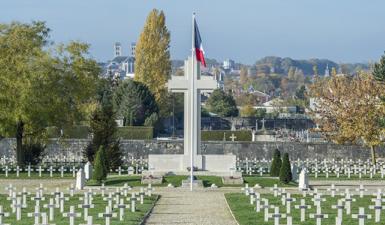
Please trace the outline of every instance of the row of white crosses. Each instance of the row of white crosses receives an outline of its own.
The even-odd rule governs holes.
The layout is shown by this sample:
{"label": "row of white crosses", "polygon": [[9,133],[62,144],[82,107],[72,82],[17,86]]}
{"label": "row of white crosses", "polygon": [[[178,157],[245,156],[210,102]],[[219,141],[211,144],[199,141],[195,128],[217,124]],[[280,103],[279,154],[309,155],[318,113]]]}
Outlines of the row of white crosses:
{"label": "row of white crosses", "polygon": [[[342,175],[350,179],[353,174],[361,178],[364,176],[368,176],[372,178],[376,175],[380,174],[381,178],[385,178],[385,165],[382,161],[373,166],[370,160],[365,161],[359,160],[355,161],[351,160],[334,160],[336,159],[328,160],[324,160],[320,161],[315,159],[311,160],[307,159],[305,160],[301,160],[297,159],[299,160],[293,161],[293,165],[297,165],[298,168],[304,167],[309,168],[309,172],[314,174],[316,178],[322,173],[326,178],[333,174],[338,178]],[[268,173],[270,168],[271,160],[261,159],[263,160],[251,159],[247,158],[243,159],[237,159],[237,171],[239,171],[250,175],[253,174],[257,174],[261,175]]]}
{"label": "row of white crosses", "polygon": [[[269,205],[268,199],[262,198],[261,197],[260,193],[255,192],[253,188],[250,187],[246,184],[241,190],[245,195],[250,197],[250,204],[255,205],[255,209],[258,213],[264,210],[264,219],[266,223],[270,219],[274,219],[274,225],[280,225],[280,219],[285,218],[287,219],[287,224],[292,225],[292,219],[291,214],[292,204],[298,200],[291,197],[291,194],[286,192],[285,189],[280,188],[276,185],[270,189],[274,196],[274,197],[281,198],[281,204],[286,207],[286,213],[279,213],[279,207],[273,205]],[[351,209],[352,203],[356,201],[349,189],[344,189],[346,190],[341,194],[342,198],[338,200],[337,205],[332,205],[332,209],[337,210],[337,215],[335,221],[337,225],[341,225],[343,221],[343,217],[344,213],[352,218],[357,219],[360,225],[364,225],[366,220],[373,217],[369,214],[365,214],[365,207],[359,207],[358,214],[352,214]],[[328,214],[322,213],[322,203],[327,200],[315,189],[311,192],[308,190],[303,190],[303,197],[309,195],[314,197],[311,200],[316,209],[316,213],[310,213],[308,218],[315,219],[317,225],[322,225],[322,220],[328,218]],[[374,219],[376,223],[380,222],[381,212],[385,207],[380,204],[385,201],[382,197],[383,195],[380,188],[371,201],[375,203],[368,208],[374,210],[375,215]],[[300,221],[303,222],[306,220],[306,210],[311,209],[312,205],[307,205],[305,199],[299,199],[300,204],[294,205],[294,208],[300,210]],[[334,197],[338,194],[338,189],[333,185],[326,190]],[[359,198],[363,198],[366,191],[367,191],[362,184],[360,187],[355,190],[359,193]],[[270,213],[269,209],[274,209],[274,213]]]}
{"label": "row of white crosses", "polygon": [[[31,177],[32,172],[37,172],[39,177],[42,177],[43,172],[45,171],[49,173],[49,177],[53,177],[54,172],[60,172],[60,177],[63,178],[65,173],[67,172],[67,168],[63,166],[58,167],[60,168],[55,168],[52,166],[50,166],[46,169],[45,169],[41,166],[37,167],[39,168],[34,169],[29,165],[25,168],[24,169],[17,166],[13,168],[6,165],[2,170],[4,171],[5,177],[8,177],[10,172],[15,172],[16,176],[16,177],[20,177],[20,172],[27,172],[27,176],[30,177]],[[79,170],[74,166],[72,166],[69,170],[72,174],[73,177],[75,177],[76,173]]]}
{"label": "row of white crosses", "polygon": [[[35,203],[34,211],[27,214],[28,217],[34,217],[34,224],[49,225],[48,221],[53,222],[55,218],[55,211],[60,211],[61,216],[68,218],[70,225],[75,225],[75,218],[81,217],[83,214],[83,220],[87,222],[87,225],[92,225],[93,216],[89,216],[89,209],[94,208],[93,200],[96,193],[91,190],[85,191],[83,197],[78,198],[82,203],[77,205],[77,207],[83,211],[83,213],[76,212],[76,206],[72,206],[70,206],[69,212],[64,212],[64,203],[70,200],[57,188],[51,194],[48,203],[41,206],[41,201],[45,201],[44,193],[47,189],[41,184],[35,189],[36,193],[29,199]],[[145,196],[151,196],[154,189],[149,184],[146,188],[142,187],[138,193],[133,192],[129,193],[132,189],[131,187],[126,184],[122,187],[116,188],[114,193],[106,189],[103,184],[99,189],[100,193],[107,204],[104,212],[98,214],[98,218],[104,218],[106,225],[110,225],[111,218],[115,218],[119,215],[119,220],[123,222],[125,210],[130,208],[131,212],[136,212],[136,201],[143,205]],[[0,225],[3,225],[3,218],[8,217],[12,214],[16,214],[16,220],[19,221],[22,219],[22,210],[28,207],[27,202],[27,198],[31,193],[27,192],[25,186],[20,193],[16,193],[16,188],[10,184],[5,188],[8,194],[7,200],[11,201],[11,212],[4,212],[3,208],[0,204]],[[71,197],[74,196],[75,189],[72,184],[68,189]],[[41,207],[42,207],[48,210],[48,214],[40,211]],[[118,210],[118,214],[113,212],[114,208]],[[131,203],[129,204],[125,204],[125,200]],[[106,190],[109,193],[106,195]]]}

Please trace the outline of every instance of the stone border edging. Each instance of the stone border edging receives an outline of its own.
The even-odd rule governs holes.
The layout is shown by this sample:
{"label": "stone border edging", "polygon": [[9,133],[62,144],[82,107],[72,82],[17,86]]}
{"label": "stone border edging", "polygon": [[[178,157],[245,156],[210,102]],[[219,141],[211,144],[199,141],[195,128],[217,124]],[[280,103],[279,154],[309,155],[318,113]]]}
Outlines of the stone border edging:
{"label": "stone border edging", "polygon": [[230,213],[237,225],[240,225],[236,218],[235,217],[228,203],[227,199],[225,195],[225,193],[223,194],[224,196],[227,207],[230,212]]}
{"label": "stone border edging", "polygon": [[145,215],[142,220],[139,224],[140,225],[144,225],[148,218],[152,212],[156,204],[159,200],[161,197],[161,195],[158,195],[157,199],[156,199],[151,208]]}

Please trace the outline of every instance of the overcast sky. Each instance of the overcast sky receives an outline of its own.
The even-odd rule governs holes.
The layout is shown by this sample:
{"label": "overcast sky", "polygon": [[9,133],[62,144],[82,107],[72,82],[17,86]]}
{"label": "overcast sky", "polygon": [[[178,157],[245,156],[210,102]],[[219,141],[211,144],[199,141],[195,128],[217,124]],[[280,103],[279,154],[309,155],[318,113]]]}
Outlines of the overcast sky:
{"label": "overcast sky", "polygon": [[203,42],[207,57],[222,60],[228,58],[245,63],[253,63],[261,57],[273,55],[298,59],[317,58],[326,58],[339,62],[365,62],[378,59],[383,53],[385,49],[385,0],[379,0],[222,0],[196,0],[192,1],[178,0],[104,0],[0,0],[0,23],[9,22],[15,20],[26,22],[34,20],[44,20],[52,30],[51,37],[55,42],[67,42],[71,40],[79,40],[92,44],[91,55],[100,61],[110,59],[113,55],[112,47],[114,42],[118,41],[123,44],[123,53],[128,55],[128,47],[130,43],[136,41],[141,31],[148,13],[153,8],[163,9],[166,15],[167,25],[171,33],[171,54],[173,59],[183,59],[188,56],[191,45],[191,13],[196,12]]}

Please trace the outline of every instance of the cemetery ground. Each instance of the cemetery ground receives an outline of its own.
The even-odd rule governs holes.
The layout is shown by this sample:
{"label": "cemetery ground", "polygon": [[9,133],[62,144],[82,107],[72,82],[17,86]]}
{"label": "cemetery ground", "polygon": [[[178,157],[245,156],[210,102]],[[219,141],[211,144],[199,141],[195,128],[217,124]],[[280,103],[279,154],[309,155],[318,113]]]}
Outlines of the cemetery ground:
{"label": "cemetery ground", "polygon": [[[305,199],[301,194],[296,194],[290,196],[296,199],[296,201],[291,203],[291,212],[287,214],[287,206],[282,204],[282,200],[281,196],[274,197],[273,193],[259,195],[262,198],[267,199],[270,207],[269,212],[270,217],[274,212],[274,207],[278,207],[281,215],[280,224],[286,224],[286,220],[282,215],[290,215],[292,218],[292,224],[311,225],[316,224],[316,220],[311,218],[310,219],[310,214],[315,214],[317,207],[313,204],[312,197],[308,195]],[[250,204],[250,198],[242,193],[228,193],[224,195],[236,219],[240,225],[260,224],[266,225],[270,225],[274,224],[274,218],[269,217],[268,221],[265,221],[264,209],[262,209],[263,204],[261,201],[261,212],[256,212],[255,204]],[[375,222],[375,209],[369,209],[370,206],[375,204],[372,200],[376,196],[368,195],[361,198],[356,195],[353,196],[354,202],[351,203],[351,214],[347,215],[345,210],[343,210],[342,224],[358,224],[358,220],[356,218],[352,218],[352,215],[359,213],[359,207],[365,207],[365,214],[370,214],[372,218],[366,220],[364,224],[368,225],[375,224],[384,224],[382,223]],[[338,212],[337,210],[332,207],[338,204],[338,199],[342,199],[343,197],[339,195],[334,197],[323,195],[324,200],[321,204],[322,214],[328,215],[328,218],[322,219],[322,224],[328,224],[326,225],[336,224],[336,219]],[[300,205],[300,198],[305,200],[305,205],[312,207],[306,210],[305,217],[305,221],[301,221],[301,214],[300,209],[295,208],[295,205]],[[385,221],[385,213],[381,213],[380,221]]]}
{"label": "cemetery ground", "polygon": [[[132,212],[126,209],[124,214],[123,221],[119,221],[119,209],[115,208],[112,212],[118,214],[115,218],[111,218],[111,224],[117,224],[115,225],[124,224],[130,224],[135,225],[140,223],[145,215],[152,207],[158,196],[154,195],[150,197],[144,199],[144,204],[137,204],[136,208],[136,212]],[[21,220],[17,221],[15,214],[14,214],[9,217],[5,217],[2,221],[7,224],[27,225],[34,224],[34,217],[28,217],[28,213],[33,213],[34,211],[35,203],[30,199],[35,195],[29,195],[27,198],[27,207],[22,209]],[[95,195],[93,202],[94,208],[89,209],[88,215],[93,217],[93,222],[96,224],[105,224],[105,218],[99,218],[98,214],[104,212],[106,204],[101,195]],[[75,218],[75,224],[87,224],[83,217],[83,210],[78,208],[78,205],[84,202],[78,199],[84,195],[77,194],[72,197],[66,195],[68,198],[64,205],[64,212],[70,212],[70,206],[75,206],[76,212],[82,214],[81,216]],[[50,222],[59,225],[69,225],[69,218],[63,216],[63,213],[60,213],[58,209],[55,209],[54,220]],[[40,205],[42,206],[49,203],[49,199],[55,197],[51,195],[45,195],[45,200],[40,202]],[[12,212],[12,209],[9,204],[2,204],[4,212]],[[0,197],[0,202],[4,203],[9,202],[7,199],[7,195],[3,194]],[[49,209],[41,207],[39,212],[49,215]]]}

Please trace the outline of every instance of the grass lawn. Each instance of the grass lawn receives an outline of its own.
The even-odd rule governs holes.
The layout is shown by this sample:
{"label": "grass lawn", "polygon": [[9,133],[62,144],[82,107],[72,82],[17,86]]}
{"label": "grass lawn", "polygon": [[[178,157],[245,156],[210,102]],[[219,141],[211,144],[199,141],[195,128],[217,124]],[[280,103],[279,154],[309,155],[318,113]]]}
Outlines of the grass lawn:
{"label": "grass lawn", "polygon": [[[123,186],[126,182],[130,186],[134,187],[141,186],[148,186],[141,183],[141,176],[133,175],[129,176],[125,176],[109,176],[105,184],[107,186]],[[276,184],[282,187],[293,187],[298,185],[295,183],[283,184],[279,182],[278,178],[264,177],[259,177],[248,176],[244,177],[244,182],[249,184],[249,186],[253,186],[257,183],[263,187],[272,187]],[[215,176],[197,176],[197,179],[202,180],[204,187],[210,187],[214,183],[219,187],[240,187],[244,185],[224,185],[221,177]],[[155,186],[166,186],[170,183],[177,187],[181,186],[182,180],[187,179],[187,176],[173,175],[175,176],[165,176],[162,184],[158,185],[152,185]],[[98,186],[98,184],[92,180],[86,183],[89,186]]]}
{"label": "grass lawn", "polygon": [[280,187],[294,187],[298,186],[298,184],[294,182],[291,182],[288,184],[281,183],[278,178],[270,177],[251,176],[244,176],[244,182],[249,184],[249,186],[255,186],[253,185],[258,184],[262,187],[272,187],[276,184]]}
{"label": "grass lawn", "polygon": [[[264,222],[264,212],[262,209],[260,213],[255,212],[255,208],[254,205],[250,205],[249,197],[239,193],[227,193],[225,196],[232,211],[236,219],[240,225],[250,225],[254,224],[263,225],[271,225],[275,222],[270,218],[268,222]],[[315,219],[309,219],[309,213],[315,213],[316,209],[310,197],[305,198],[307,206],[311,204],[312,208],[306,211],[306,218],[305,222],[300,222],[300,210],[293,207],[298,204],[303,195],[291,195],[298,200],[292,204],[291,215],[293,219],[293,224],[310,225],[316,225]],[[322,196],[327,199],[322,204],[322,213],[328,214],[329,218],[322,220],[322,224],[335,224],[335,218],[337,214],[337,210],[330,207],[336,204],[338,200],[342,196],[336,196],[334,199],[329,196]],[[365,225],[383,224],[374,222],[374,210],[367,209],[369,205],[374,205],[371,201],[372,196],[366,196],[362,199],[357,196],[353,196],[357,201],[352,203],[352,214],[358,213],[358,207],[365,207],[365,213],[371,214],[373,219],[365,221]],[[280,206],[280,213],[286,213],[286,206],[281,206],[281,200],[279,197],[275,197],[271,194],[261,194],[261,197],[269,199],[269,205]],[[352,219],[352,216],[344,214],[342,224],[358,224],[358,219]],[[385,221],[385,214],[381,213],[381,221]],[[279,224],[286,224],[286,219],[281,219]],[[273,209],[269,209],[269,213],[274,213]]]}
{"label": "grass lawn", "polygon": [[[159,196],[154,195],[150,197],[146,197],[143,205],[140,205],[137,201],[137,210],[134,214],[128,209],[125,210],[124,221],[119,221],[119,213],[118,217],[111,220],[111,224],[118,225],[132,225],[136,225],[140,223],[144,217],[146,213],[150,210],[158,197]],[[21,221],[16,221],[16,214],[11,214],[9,218],[4,218],[3,223],[22,225],[29,225],[34,223],[34,218],[27,217],[27,213],[35,211],[34,210],[35,201],[31,201],[29,195],[28,200],[28,207],[22,210],[22,214]],[[89,215],[93,216],[93,220],[94,224],[103,224],[105,223],[104,219],[98,218],[98,213],[104,212],[107,202],[102,200],[101,195],[95,195],[93,200],[94,208],[89,209]],[[82,213],[82,217],[76,218],[75,220],[75,224],[85,224],[83,215],[84,211],[78,208],[78,204],[82,204],[79,200],[80,195],[75,195],[74,197],[70,197],[70,200],[65,203],[65,207],[64,212],[68,212],[70,206],[76,206],[76,213]],[[69,219],[63,217],[59,210],[60,209],[55,209],[55,220],[50,223],[54,223],[57,225],[69,225]],[[4,208],[4,212],[12,212],[10,207],[11,201],[6,200],[6,195],[0,195],[0,201]],[[45,194],[46,200],[39,203],[42,206],[48,202],[51,196]],[[40,207],[41,212],[46,212],[49,216],[48,210],[42,207]],[[114,209],[113,212],[118,213],[119,211],[118,209]],[[124,202],[127,204],[130,202],[126,201]]]}
{"label": "grass lawn", "polygon": [[[133,175],[129,176],[125,176],[121,175],[123,176],[110,176],[105,183],[105,186],[122,186],[126,183],[130,186],[134,187],[143,186],[148,186],[145,184],[141,184],[141,176]],[[175,186],[181,186],[182,180],[187,179],[187,176],[165,176],[162,184],[155,184],[152,186],[166,186],[170,183],[174,185]],[[87,182],[87,186],[100,186],[95,181],[91,180]]]}

